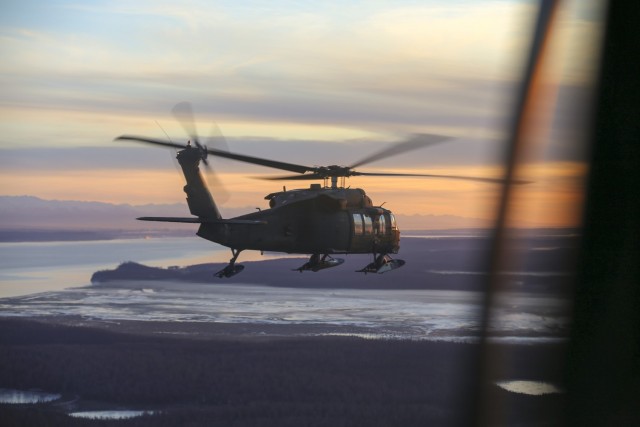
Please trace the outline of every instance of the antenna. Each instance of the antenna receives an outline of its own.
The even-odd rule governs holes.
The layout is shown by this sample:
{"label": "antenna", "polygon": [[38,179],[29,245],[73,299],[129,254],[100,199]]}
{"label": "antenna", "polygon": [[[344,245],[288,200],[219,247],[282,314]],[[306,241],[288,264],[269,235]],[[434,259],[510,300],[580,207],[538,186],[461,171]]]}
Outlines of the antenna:
{"label": "antenna", "polygon": [[173,142],[169,136],[156,119],[155,122],[158,125],[165,135],[170,142]]}

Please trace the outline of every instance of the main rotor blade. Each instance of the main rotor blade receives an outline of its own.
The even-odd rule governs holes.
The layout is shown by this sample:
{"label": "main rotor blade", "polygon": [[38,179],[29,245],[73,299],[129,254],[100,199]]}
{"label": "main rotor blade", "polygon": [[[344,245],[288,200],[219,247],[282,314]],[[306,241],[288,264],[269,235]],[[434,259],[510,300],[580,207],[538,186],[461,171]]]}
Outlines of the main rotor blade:
{"label": "main rotor blade", "polygon": [[[233,153],[217,149],[207,148],[206,150],[209,155],[211,155],[263,166],[299,173],[311,172],[317,170],[315,168],[307,166],[283,162]],[[179,144],[162,140],[151,138],[126,135],[122,135],[114,139],[117,140],[126,140],[146,143],[180,149],[185,149],[186,145]]]}
{"label": "main rotor blade", "polygon": [[[217,202],[224,203],[229,199],[229,193],[225,188],[221,181],[212,169],[208,162],[204,162],[206,173],[206,178],[211,188],[213,188]],[[117,140],[125,140],[145,143],[179,149],[185,149],[186,145],[179,144],[151,138],[123,135],[114,139]]]}
{"label": "main rotor blade", "polygon": [[180,144],[152,138],[142,137],[127,135],[121,135],[113,140],[126,140],[140,142],[157,145],[180,149],[185,149],[186,145]]}
{"label": "main rotor blade", "polygon": [[429,146],[452,139],[451,137],[431,134],[415,134],[407,140],[384,149],[357,162],[351,165],[350,168],[354,168],[383,159],[410,151]]}
{"label": "main rotor blade", "polygon": [[255,177],[256,179],[269,180],[320,180],[324,179],[324,176],[316,173],[311,173],[313,174],[295,175],[284,176],[268,177],[270,176],[264,177]]}
{"label": "main rotor blade", "polygon": [[315,171],[317,169],[312,167],[261,158],[246,155],[231,153],[231,152],[215,149],[207,148],[207,152],[211,155],[235,160],[248,163],[260,165],[277,169],[285,170],[298,173],[302,173]]}
{"label": "main rotor blade", "polygon": [[195,120],[192,108],[190,103],[186,102],[182,102],[175,105],[172,110],[173,115],[196,145],[200,148],[200,145],[196,128],[195,124]]}
{"label": "main rotor blade", "polygon": [[[411,177],[421,177],[434,178],[451,179],[490,183],[501,184],[506,181],[503,179],[495,178],[475,177],[451,175],[427,174],[398,173],[393,173],[359,172],[353,171],[350,176],[388,176]],[[519,180],[512,180],[511,183],[519,185],[531,183],[531,181]]]}

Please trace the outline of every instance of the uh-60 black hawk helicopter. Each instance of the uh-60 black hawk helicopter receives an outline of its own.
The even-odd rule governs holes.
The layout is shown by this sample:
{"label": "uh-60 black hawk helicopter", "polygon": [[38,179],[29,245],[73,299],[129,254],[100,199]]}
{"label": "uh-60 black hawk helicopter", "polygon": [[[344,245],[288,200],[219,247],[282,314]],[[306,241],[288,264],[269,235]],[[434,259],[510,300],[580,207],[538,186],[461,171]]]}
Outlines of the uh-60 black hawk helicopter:
{"label": "uh-60 black hawk helicopter", "polygon": [[[230,248],[232,252],[232,258],[227,266],[215,274],[218,278],[231,277],[245,268],[235,262],[242,250],[256,250],[310,255],[309,259],[298,271],[317,271],[342,264],[345,260],[331,257],[336,254],[373,254],[373,261],[357,272],[382,273],[404,266],[405,261],[390,257],[399,251],[400,232],[392,211],[375,205],[362,188],[345,188],[345,179],[352,176],[404,176],[459,179],[495,183],[501,183],[500,179],[427,174],[360,172],[353,169],[379,160],[444,141],[451,138],[436,135],[419,134],[347,166],[306,166],[234,153],[225,150],[209,148],[199,143],[190,106],[182,102],[172,110],[191,138],[186,145],[152,138],[124,135],[115,139],[134,141],[179,149],[177,157],[186,181],[184,188],[192,217],[142,217],[138,220],[199,224],[198,236]],[[201,175],[199,166],[202,161],[208,169],[207,155],[209,155],[297,173],[293,175],[263,178],[271,180],[322,180],[324,184],[314,183],[308,188],[282,191],[269,194],[265,197],[271,208],[224,220]]]}

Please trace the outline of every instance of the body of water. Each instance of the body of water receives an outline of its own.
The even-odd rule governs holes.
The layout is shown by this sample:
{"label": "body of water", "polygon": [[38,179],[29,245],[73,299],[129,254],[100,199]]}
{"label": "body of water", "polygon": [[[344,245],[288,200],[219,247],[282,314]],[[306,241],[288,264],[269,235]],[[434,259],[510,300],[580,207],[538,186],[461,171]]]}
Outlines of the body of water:
{"label": "body of water", "polygon": [[69,413],[70,416],[76,418],[82,418],[94,420],[120,420],[134,418],[146,415],[153,415],[156,411],[132,410],[102,410],[100,411],[78,411]]}
{"label": "body of water", "polygon": [[[457,290],[394,290],[281,288],[265,286],[258,283],[230,283],[214,279],[209,283],[180,283],[145,281],[90,285],[90,277],[94,271],[113,268],[123,261],[134,261],[157,267],[229,261],[229,250],[196,237],[80,242],[0,243],[0,315],[36,317],[51,316],[68,316],[107,321],[131,320],[138,321],[205,322],[238,324],[289,325],[325,325],[320,333],[357,335],[374,338],[422,339],[450,341],[473,341],[479,336],[482,295],[476,292]],[[518,292],[503,296],[496,311],[491,331],[494,340],[520,343],[560,340],[567,331],[566,302],[556,296],[537,293]],[[241,255],[244,261],[278,256],[248,252]],[[319,333],[315,326],[307,330]]]}
{"label": "body of water", "polygon": [[[180,266],[215,262],[226,262],[231,258],[230,249],[194,236],[195,237],[108,240],[102,241],[0,243],[0,298],[61,290],[71,287],[89,285],[91,276],[95,271],[115,268],[122,262],[133,261],[156,267]],[[277,257],[269,254],[262,255],[254,251],[242,252],[241,261],[265,259]]]}

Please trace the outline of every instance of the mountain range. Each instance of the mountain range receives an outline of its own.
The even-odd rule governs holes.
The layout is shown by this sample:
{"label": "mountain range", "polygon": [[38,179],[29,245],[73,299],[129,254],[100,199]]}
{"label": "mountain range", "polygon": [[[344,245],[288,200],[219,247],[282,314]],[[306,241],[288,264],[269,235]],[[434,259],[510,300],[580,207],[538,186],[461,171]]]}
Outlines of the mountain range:
{"label": "mountain range", "polygon": [[[10,230],[90,230],[94,231],[115,230],[143,231],[148,230],[186,230],[183,224],[137,222],[135,218],[142,216],[190,216],[186,203],[182,204],[148,204],[142,205],[116,204],[91,201],[47,200],[32,196],[0,196],[0,229],[5,231]],[[396,214],[397,220],[402,230],[429,230],[463,228],[483,228],[491,225],[490,221],[449,215],[408,215]],[[223,213],[227,218],[254,211],[254,208],[224,208]]]}

